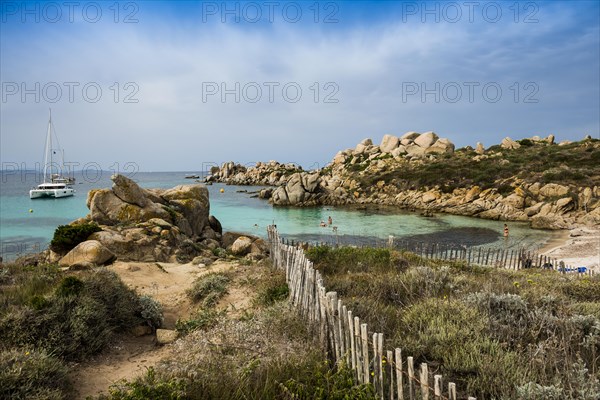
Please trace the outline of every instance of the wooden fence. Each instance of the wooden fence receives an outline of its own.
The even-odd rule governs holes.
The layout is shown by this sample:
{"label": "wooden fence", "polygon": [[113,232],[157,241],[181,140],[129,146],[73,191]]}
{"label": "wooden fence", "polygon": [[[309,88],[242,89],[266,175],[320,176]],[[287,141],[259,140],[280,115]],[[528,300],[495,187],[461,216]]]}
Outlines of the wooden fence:
{"label": "wooden fence", "polygon": [[416,242],[405,240],[398,240],[393,236],[389,236],[387,247],[410,251],[424,258],[454,261],[463,261],[470,265],[489,266],[508,269],[518,270],[526,268],[541,268],[550,269],[564,273],[576,273],[580,275],[593,275],[593,269],[568,265],[560,260],[524,248],[512,249],[472,247],[434,243]]}
{"label": "wooden fence", "polygon": [[[455,383],[444,383],[442,375],[431,374],[428,364],[424,363],[415,366],[413,357],[404,355],[399,347],[389,351],[384,348],[383,333],[371,333],[366,323],[362,323],[359,317],[354,315],[338,297],[336,292],[327,292],[320,272],[314,269],[311,261],[307,259],[302,248],[283,243],[275,227],[271,226],[267,228],[273,266],[284,270],[290,291],[290,301],[319,333],[321,340],[326,346],[336,363],[346,365],[352,370],[355,382],[363,384],[372,383],[379,398],[393,400],[430,400],[457,400],[457,389]],[[473,396],[468,400],[476,400]]]}
{"label": "wooden fence", "polygon": [[[450,261],[462,261],[469,265],[487,266],[515,270],[530,268],[538,268],[551,269],[563,273],[572,273],[580,276],[593,275],[594,271],[589,268],[569,265],[558,259],[549,257],[526,248],[511,249],[472,247],[457,244],[422,242],[417,242],[404,239],[398,239],[390,235],[387,242],[376,242],[371,247],[379,247],[386,246],[390,248],[409,251],[425,259],[434,259]],[[326,245],[337,246],[337,244],[321,242],[315,245]],[[295,244],[293,240],[285,242],[293,247]]]}

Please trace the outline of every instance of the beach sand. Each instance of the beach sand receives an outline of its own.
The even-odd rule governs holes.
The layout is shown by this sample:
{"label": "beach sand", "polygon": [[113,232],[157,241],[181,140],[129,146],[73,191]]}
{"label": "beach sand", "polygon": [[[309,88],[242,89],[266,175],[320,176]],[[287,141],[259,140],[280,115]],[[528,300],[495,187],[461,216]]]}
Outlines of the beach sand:
{"label": "beach sand", "polygon": [[564,231],[562,235],[549,241],[541,251],[541,254],[564,262],[566,266],[579,267],[585,267],[592,269],[596,272],[600,272],[600,228],[594,228],[584,227],[575,229],[568,231]]}

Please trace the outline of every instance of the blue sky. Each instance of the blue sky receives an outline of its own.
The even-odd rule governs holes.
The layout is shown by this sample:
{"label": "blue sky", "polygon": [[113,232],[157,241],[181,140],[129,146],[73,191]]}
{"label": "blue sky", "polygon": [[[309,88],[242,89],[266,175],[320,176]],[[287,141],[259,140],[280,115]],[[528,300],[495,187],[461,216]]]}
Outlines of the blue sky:
{"label": "blue sky", "polygon": [[466,2],[277,2],[157,2],[80,2],[72,10],[62,2],[1,2],[0,69],[2,85],[0,155],[3,163],[19,163],[32,168],[42,157],[48,109],[52,106],[55,125],[68,159],[83,166],[92,162],[104,169],[133,162],[145,171],[198,170],[204,165],[233,160],[245,163],[275,159],[308,167],[326,164],[338,150],[351,147],[367,136],[378,142],[384,134],[432,130],[460,145],[496,144],[505,136],[516,138],[553,134],[560,140],[580,140],[585,134],[600,137],[600,6],[593,1],[500,2],[479,2],[475,7]]}

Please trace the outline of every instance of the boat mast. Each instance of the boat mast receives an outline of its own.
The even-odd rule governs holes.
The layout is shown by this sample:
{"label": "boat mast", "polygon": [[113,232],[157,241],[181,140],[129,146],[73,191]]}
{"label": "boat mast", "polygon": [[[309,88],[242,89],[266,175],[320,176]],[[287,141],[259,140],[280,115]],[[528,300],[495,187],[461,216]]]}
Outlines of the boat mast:
{"label": "boat mast", "polygon": [[46,144],[44,162],[44,183],[47,183],[46,179],[47,179],[48,158],[49,152],[50,154],[50,164],[52,164],[52,157],[51,153],[52,149],[51,126],[51,109],[49,109],[49,121],[47,131]]}

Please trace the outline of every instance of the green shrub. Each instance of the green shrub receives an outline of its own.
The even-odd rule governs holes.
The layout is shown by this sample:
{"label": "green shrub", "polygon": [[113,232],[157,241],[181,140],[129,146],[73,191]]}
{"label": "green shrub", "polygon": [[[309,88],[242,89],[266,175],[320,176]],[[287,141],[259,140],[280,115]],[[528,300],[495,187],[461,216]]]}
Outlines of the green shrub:
{"label": "green shrub", "polygon": [[497,188],[498,193],[504,196],[508,195],[512,193],[514,189],[510,184],[501,184],[503,185],[499,185]]}
{"label": "green shrub", "polygon": [[227,286],[231,280],[227,274],[221,273],[209,273],[196,279],[192,287],[187,290],[188,297],[194,302],[198,302],[202,301],[202,305],[205,307],[210,307],[216,304],[218,300],[228,293]]}
{"label": "green shrub", "polygon": [[60,254],[65,254],[79,244],[87,239],[92,233],[100,231],[101,229],[97,224],[92,222],[90,223],[86,222],[81,224],[71,225],[61,225],[56,228],[53,238],[50,244],[50,249]]}
{"label": "green shrub", "polygon": [[597,279],[592,279],[585,278],[581,279],[577,279],[571,280],[565,283],[562,288],[564,293],[569,296],[576,300],[584,302],[596,302],[600,301],[600,281]]}
{"label": "green shrub", "polygon": [[150,367],[144,376],[130,382],[123,380],[113,385],[109,389],[109,396],[101,395],[98,400],[142,400],[151,399],[178,400],[187,398],[185,392],[186,385],[182,380],[176,379],[166,381],[158,378],[154,369]]}
{"label": "green shrub", "polygon": [[591,374],[579,360],[573,365],[562,365],[562,382],[558,381],[548,385],[543,385],[533,382],[529,382],[516,388],[517,396],[517,400],[536,400],[540,399],[557,400],[569,399],[586,400],[595,400],[600,398],[600,382],[597,374]]}
{"label": "green shrub", "polygon": [[596,317],[596,318],[600,320],[600,302],[579,302],[572,305],[574,312],[583,315],[592,315]]}
{"label": "green shrub", "polygon": [[40,295],[36,295],[31,298],[30,302],[30,306],[35,310],[41,310],[50,306],[51,302],[45,297]]}
{"label": "green shrub", "polygon": [[285,274],[282,270],[277,270],[268,275],[267,277],[262,279],[258,288],[256,298],[256,303],[263,306],[268,306],[273,304],[276,302],[287,299],[289,294],[289,288],[286,282]]}
{"label": "green shrub", "polygon": [[521,144],[522,146],[529,147],[534,145],[534,142],[532,140],[525,138],[526,139],[517,140],[517,143]]}
{"label": "green shrub", "polygon": [[318,246],[309,248],[306,252],[307,258],[313,262],[317,268],[327,275],[331,275],[339,273],[352,272],[373,272],[378,271],[383,272],[388,271],[394,268],[391,262],[391,254],[388,249],[376,248],[362,248],[346,247],[332,248],[328,246]]}
{"label": "green shrub", "polygon": [[164,321],[162,307],[160,303],[156,301],[151,297],[146,295],[139,296],[140,311],[140,315],[146,322],[149,325],[154,329],[161,327]]}
{"label": "green shrub", "polygon": [[97,352],[107,343],[110,337],[110,330],[105,317],[105,310],[102,305],[86,297],[53,297],[50,306],[42,310],[23,309],[11,312],[5,316],[0,327],[0,332],[7,345],[20,346],[32,346],[46,350],[59,357],[70,360],[79,360]]}
{"label": "green shrub", "polygon": [[26,305],[31,305],[35,302],[34,297],[43,296],[53,291],[56,283],[60,277],[60,272],[56,265],[40,265],[33,267],[20,267],[13,265],[8,265],[4,267],[10,271],[11,281],[10,286],[4,287],[0,291],[0,316],[10,310],[10,306],[20,307]]}
{"label": "green shrub", "polygon": [[[26,305],[11,308],[0,320],[0,335],[3,347],[20,346],[31,346],[45,350],[66,360],[81,360],[102,350],[110,340],[114,332],[122,331],[142,323],[144,319],[141,314],[143,309],[136,294],[125,286],[113,272],[101,271],[88,276],[81,281],[77,279],[64,279],[56,295],[33,301],[32,306]],[[74,296],[71,290],[78,287],[78,294]],[[57,295],[64,292],[72,295]],[[156,312],[151,318],[157,318]],[[85,290],[80,289],[84,286]]]}
{"label": "green shrub", "polygon": [[86,288],[85,295],[90,297],[105,307],[107,323],[117,331],[124,331],[143,322],[141,315],[140,303],[137,295],[134,290],[127,287],[115,272],[104,270],[99,270],[88,277],[85,282]]}
{"label": "green shrub", "polygon": [[224,258],[227,256],[227,252],[225,249],[217,247],[218,248],[213,249],[212,251],[213,255],[218,256],[216,257]]}
{"label": "green shrub", "polygon": [[46,351],[27,348],[18,348],[0,352],[0,399],[25,399],[56,400],[68,398],[69,384],[67,377],[68,369],[60,360],[50,355]]}
{"label": "green shrub", "polygon": [[186,334],[195,330],[207,330],[214,327],[219,321],[222,318],[226,315],[226,310],[218,311],[213,308],[199,309],[193,316],[186,320],[178,319],[176,322],[176,330],[182,334]]}
{"label": "green shrub", "polygon": [[541,181],[543,183],[549,183],[554,182],[563,184],[572,181],[578,182],[586,179],[589,177],[584,173],[577,171],[561,170],[557,172],[547,172],[542,176]]}
{"label": "green shrub", "polygon": [[57,296],[63,297],[74,296],[78,295],[84,287],[84,283],[76,277],[72,276],[68,276],[63,278],[55,292]]}
{"label": "green shrub", "polygon": [[562,400],[566,398],[563,391],[562,387],[555,387],[554,385],[548,386],[543,386],[539,384],[532,382],[528,382],[527,384],[517,387],[517,393],[518,399],[523,400],[536,400],[540,399],[549,400]]}
{"label": "green shrub", "polygon": [[514,384],[524,377],[526,369],[517,353],[504,350],[500,343],[489,337],[487,318],[475,308],[458,300],[441,300],[428,298],[407,308],[401,318],[401,325],[394,339],[394,346],[402,346],[406,353],[414,356],[419,362],[435,360],[441,367],[448,379],[455,382],[470,395],[480,398],[511,398]]}
{"label": "green shrub", "polygon": [[282,390],[285,394],[287,398],[295,399],[318,400],[344,400],[348,399],[365,400],[375,400],[379,398],[376,394],[372,384],[356,384],[353,377],[354,372],[346,366],[342,365],[334,369],[324,363],[314,365],[311,372],[311,379],[304,382],[294,378],[289,379],[281,385]]}

